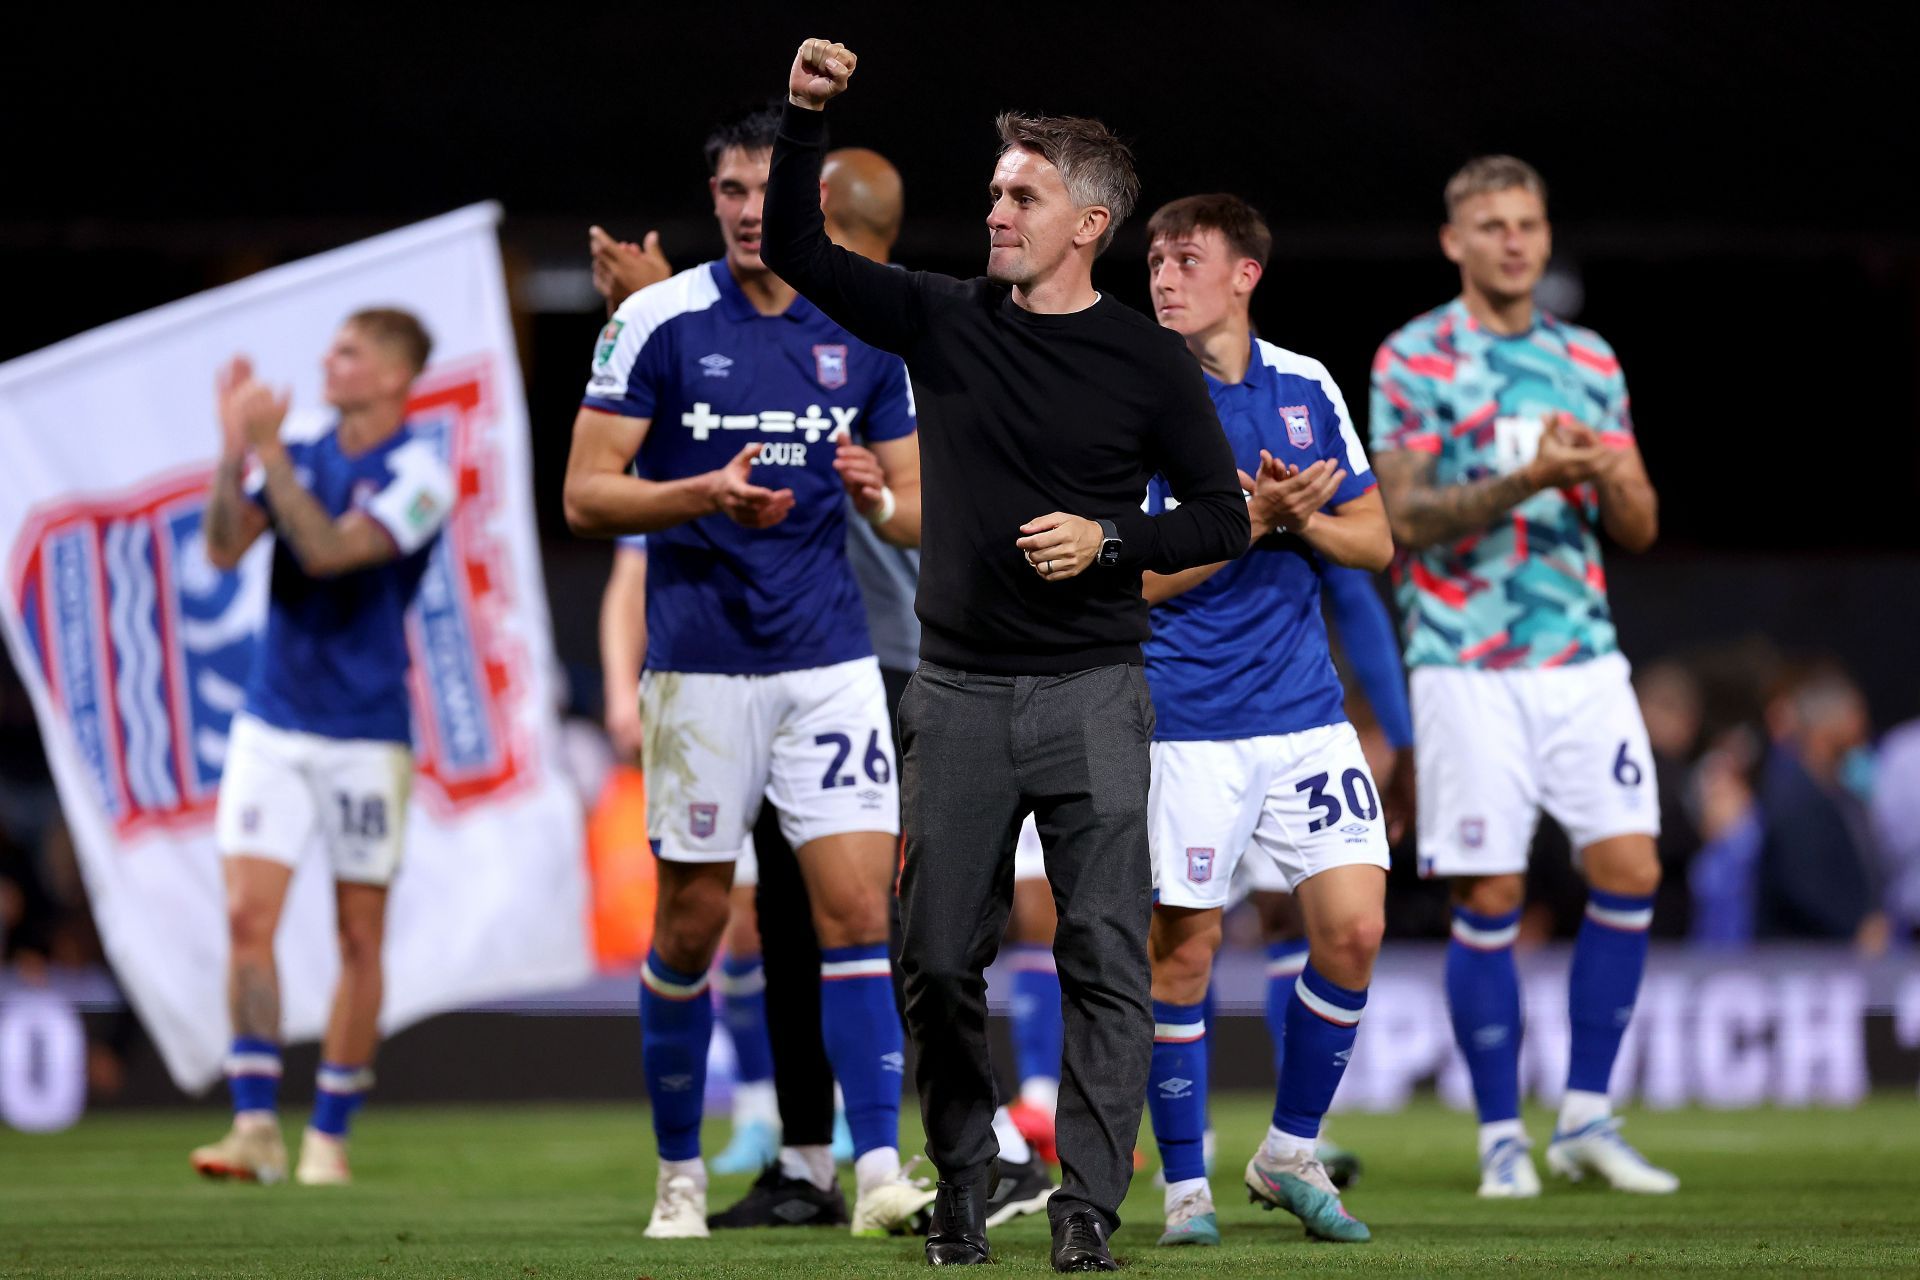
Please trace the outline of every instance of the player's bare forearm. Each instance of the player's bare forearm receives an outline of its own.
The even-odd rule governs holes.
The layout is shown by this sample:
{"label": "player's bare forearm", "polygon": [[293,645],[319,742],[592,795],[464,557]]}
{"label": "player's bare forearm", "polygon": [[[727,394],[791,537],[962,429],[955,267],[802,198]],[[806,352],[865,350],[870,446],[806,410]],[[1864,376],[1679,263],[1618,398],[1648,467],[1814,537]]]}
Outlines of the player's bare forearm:
{"label": "player's bare forearm", "polygon": [[1393,559],[1394,539],[1380,494],[1375,490],[1353,499],[1330,512],[1317,512],[1300,536],[1324,558],[1334,564],[1374,572],[1383,571]]}
{"label": "player's bare forearm", "polygon": [[1637,448],[1629,446],[1628,451],[1616,459],[1597,482],[1602,525],[1611,539],[1628,551],[1638,553],[1650,549],[1658,537],[1658,498]]}
{"label": "player's bare forearm", "polygon": [[1213,576],[1230,561],[1222,561],[1167,574],[1146,571],[1142,577],[1142,595],[1151,608],[1196,588]]}
{"label": "player's bare forearm", "polygon": [[203,521],[203,531],[209,561],[221,571],[232,571],[265,523],[258,518],[247,519],[248,505],[242,493],[240,477],[243,458],[224,455],[217,465]]}
{"label": "player's bare forearm", "polygon": [[720,511],[714,472],[668,481],[648,481],[615,470],[579,475],[570,471],[565,484],[563,505],[569,529],[579,537],[604,538],[659,532]]}
{"label": "player's bare forearm", "polygon": [[876,442],[871,449],[880,467],[885,485],[894,495],[894,510],[888,519],[875,526],[881,537],[892,545],[914,549],[920,545],[922,521],[922,490],[917,434],[896,439]]}
{"label": "player's bare forearm", "polygon": [[1373,460],[1394,543],[1409,550],[1419,550],[1479,533],[1539,490],[1526,469],[1462,484],[1436,485],[1432,479],[1438,463],[1432,455],[1411,451],[1397,451],[1378,454]]}
{"label": "player's bare forearm", "polygon": [[889,519],[876,525],[876,530],[884,540],[893,545],[910,549],[919,547],[921,538],[921,497],[919,481],[915,480],[909,484],[889,486],[895,495],[896,509]]}
{"label": "player's bare forearm", "polygon": [[356,512],[338,521],[303,487],[284,448],[276,446],[260,451],[258,456],[265,473],[265,491],[275,515],[276,529],[302,567],[311,577],[332,577],[391,558],[395,550],[391,538],[374,521]]}

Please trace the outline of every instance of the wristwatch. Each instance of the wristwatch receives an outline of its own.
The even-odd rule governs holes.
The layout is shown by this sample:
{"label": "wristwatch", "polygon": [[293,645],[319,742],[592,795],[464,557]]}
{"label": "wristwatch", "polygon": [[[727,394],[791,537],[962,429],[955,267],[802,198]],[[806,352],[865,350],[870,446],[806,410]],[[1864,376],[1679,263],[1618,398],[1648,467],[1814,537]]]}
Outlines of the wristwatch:
{"label": "wristwatch", "polygon": [[1112,567],[1118,565],[1122,547],[1122,542],[1116,525],[1111,520],[1100,519],[1096,521],[1102,532],[1102,540],[1095,562],[1102,566]]}

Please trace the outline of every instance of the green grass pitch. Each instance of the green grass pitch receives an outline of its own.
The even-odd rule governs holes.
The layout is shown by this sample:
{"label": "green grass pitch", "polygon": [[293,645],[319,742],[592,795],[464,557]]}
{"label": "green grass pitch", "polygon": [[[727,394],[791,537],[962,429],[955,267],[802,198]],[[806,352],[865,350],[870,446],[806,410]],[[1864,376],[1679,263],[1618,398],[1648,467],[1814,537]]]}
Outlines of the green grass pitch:
{"label": "green grass pitch", "polygon": [[[189,1147],[218,1135],[226,1120],[218,1110],[95,1115],[67,1134],[34,1137],[0,1130],[0,1276],[502,1278],[859,1277],[920,1275],[923,1265],[917,1240],[859,1241],[827,1229],[728,1233],[706,1242],[651,1243],[641,1238],[653,1189],[649,1138],[641,1107],[380,1108],[376,1098],[356,1127],[353,1188],[203,1184],[186,1166]],[[1685,1271],[1776,1275],[1920,1273],[1920,1109],[1912,1097],[1883,1096],[1854,1111],[1633,1113],[1628,1135],[1685,1181],[1677,1196],[1644,1199],[1550,1180],[1539,1201],[1514,1204],[1476,1200],[1471,1119],[1425,1103],[1397,1116],[1340,1116],[1334,1132],[1367,1160],[1367,1171],[1346,1202],[1376,1233],[1369,1246],[1309,1244],[1290,1216],[1253,1209],[1238,1189],[1241,1167],[1268,1118],[1261,1098],[1216,1098],[1222,1160],[1214,1178],[1226,1244],[1220,1249],[1156,1250],[1161,1194],[1139,1175],[1114,1248],[1136,1275],[1273,1276],[1313,1271],[1444,1276],[1515,1272],[1668,1274]],[[1000,1274],[1049,1274],[1045,1221],[1029,1217],[993,1233]],[[732,1202],[746,1178],[716,1179],[713,1207]],[[1543,1142],[1550,1120],[1532,1115],[1529,1130]],[[290,1143],[303,1117],[285,1117]]]}

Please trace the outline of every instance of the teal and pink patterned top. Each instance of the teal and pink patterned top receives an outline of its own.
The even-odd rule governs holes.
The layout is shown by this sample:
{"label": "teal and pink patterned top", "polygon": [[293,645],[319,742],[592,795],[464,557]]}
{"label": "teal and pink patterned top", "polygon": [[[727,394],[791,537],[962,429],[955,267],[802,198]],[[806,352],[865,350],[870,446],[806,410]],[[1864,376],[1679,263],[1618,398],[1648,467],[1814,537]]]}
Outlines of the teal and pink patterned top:
{"label": "teal and pink patterned top", "polygon": [[[1392,333],[1376,354],[1371,379],[1371,451],[1376,458],[1401,449],[1429,453],[1437,458],[1436,485],[1460,484],[1517,470],[1531,461],[1550,415],[1567,412],[1598,431],[1604,444],[1625,448],[1633,442],[1629,398],[1619,362],[1600,335],[1539,311],[1529,332],[1507,337],[1487,331],[1457,298]],[[1591,485],[1538,492],[1482,532],[1416,552],[1400,551],[1393,568],[1407,664],[1497,669],[1554,667],[1612,653],[1617,647],[1598,538],[1599,498]]]}

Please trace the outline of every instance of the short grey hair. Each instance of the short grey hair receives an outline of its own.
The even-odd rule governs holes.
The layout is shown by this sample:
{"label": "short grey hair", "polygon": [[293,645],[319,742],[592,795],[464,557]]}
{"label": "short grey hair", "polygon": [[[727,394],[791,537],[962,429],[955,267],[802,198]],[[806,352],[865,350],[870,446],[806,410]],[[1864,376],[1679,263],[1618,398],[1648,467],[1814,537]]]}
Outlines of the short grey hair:
{"label": "short grey hair", "polygon": [[1139,196],[1140,186],[1130,149],[1099,120],[1088,117],[1028,115],[1003,111],[995,121],[1002,144],[1001,155],[1015,146],[1039,155],[1057,168],[1071,198],[1079,207],[1098,205],[1107,208],[1111,218],[1095,249],[1096,256],[1108,249],[1120,224],[1132,213]]}
{"label": "short grey hair", "polygon": [[1450,179],[1445,188],[1445,201],[1448,217],[1452,218],[1460,203],[1475,196],[1518,188],[1529,191],[1540,200],[1543,207],[1547,204],[1547,188],[1540,174],[1529,163],[1509,155],[1490,155],[1472,158]]}

